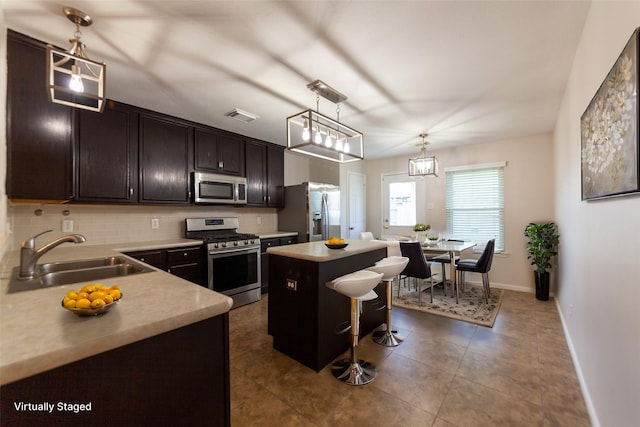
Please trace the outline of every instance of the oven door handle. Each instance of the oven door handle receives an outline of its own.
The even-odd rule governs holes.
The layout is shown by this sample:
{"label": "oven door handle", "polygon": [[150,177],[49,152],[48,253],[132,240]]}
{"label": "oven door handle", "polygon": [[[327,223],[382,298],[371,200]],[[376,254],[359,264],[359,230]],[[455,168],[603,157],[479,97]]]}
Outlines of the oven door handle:
{"label": "oven door handle", "polygon": [[209,255],[225,255],[232,253],[244,252],[249,253],[256,252],[254,253],[259,253],[259,249],[258,247],[252,248],[248,248],[244,247],[244,248],[231,249],[227,249],[220,251],[209,251]]}

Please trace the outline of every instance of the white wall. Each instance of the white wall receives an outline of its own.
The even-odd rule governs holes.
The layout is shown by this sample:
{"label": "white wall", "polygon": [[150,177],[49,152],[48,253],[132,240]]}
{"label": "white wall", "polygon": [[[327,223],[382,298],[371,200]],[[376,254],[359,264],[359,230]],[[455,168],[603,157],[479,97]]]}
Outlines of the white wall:
{"label": "white wall", "polygon": [[581,202],[580,117],[617,58],[636,26],[640,25],[640,1],[612,2],[594,1],[591,6],[558,118],[554,137],[556,182],[556,215],[561,235],[558,301],[594,425],[623,427],[639,425],[640,418],[640,269],[639,243],[640,239],[640,196],[621,197],[589,202]]}
{"label": "white wall", "polygon": [[[442,150],[429,150],[438,158],[440,171],[438,178],[425,178],[418,188],[423,188],[427,208],[418,212],[417,222],[429,223],[434,230],[446,230],[445,205],[445,179],[444,168],[449,167],[506,161],[505,176],[505,245],[506,253],[494,256],[490,277],[492,286],[529,292],[533,292],[534,286],[533,274],[526,253],[526,240],[523,234],[524,227],[530,222],[554,220],[554,206],[553,151],[551,135],[541,135],[533,137],[464,146]],[[376,236],[383,235],[381,181],[383,173],[406,172],[408,156],[363,161],[367,179],[367,229],[373,231]],[[472,275],[468,278],[472,281],[481,281]],[[406,235],[412,235],[412,231],[408,229]]]}

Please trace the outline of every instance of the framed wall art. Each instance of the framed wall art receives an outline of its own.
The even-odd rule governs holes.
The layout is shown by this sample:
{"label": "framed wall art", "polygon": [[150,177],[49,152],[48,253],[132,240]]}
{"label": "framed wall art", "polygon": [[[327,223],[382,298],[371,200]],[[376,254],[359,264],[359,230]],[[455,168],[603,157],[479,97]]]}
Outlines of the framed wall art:
{"label": "framed wall art", "polygon": [[638,129],[639,116],[638,97],[638,70],[639,28],[637,28],[581,117],[581,158],[582,200],[589,200],[640,193],[640,147]]}

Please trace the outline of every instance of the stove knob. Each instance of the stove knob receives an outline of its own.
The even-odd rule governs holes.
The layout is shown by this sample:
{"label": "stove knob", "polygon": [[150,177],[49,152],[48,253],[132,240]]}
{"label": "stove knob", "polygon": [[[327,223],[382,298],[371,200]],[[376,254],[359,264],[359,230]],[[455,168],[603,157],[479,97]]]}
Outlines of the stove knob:
{"label": "stove knob", "polygon": [[220,244],[222,245],[222,247],[224,248],[228,245],[226,244],[228,243],[224,242]]}
{"label": "stove knob", "polygon": [[239,242],[238,241],[234,241],[234,246],[238,246]]}
{"label": "stove knob", "polygon": [[219,246],[219,244],[218,243],[214,243],[214,247],[216,250]]}
{"label": "stove knob", "polygon": [[249,244],[249,242],[250,241],[246,240],[244,242],[245,245]]}
{"label": "stove knob", "polygon": [[251,244],[255,244],[255,240],[253,239],[251,239]]}

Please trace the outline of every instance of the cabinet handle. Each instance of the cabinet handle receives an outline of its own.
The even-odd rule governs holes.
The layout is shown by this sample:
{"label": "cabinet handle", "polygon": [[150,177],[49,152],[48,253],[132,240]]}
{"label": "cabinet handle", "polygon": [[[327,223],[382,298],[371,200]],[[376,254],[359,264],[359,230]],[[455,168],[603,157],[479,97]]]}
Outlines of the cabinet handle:
{"label": "cabinet handle", "polygon": [[218,167],[222,169],[223,167],[224,169],[224,163],[223,161],[219,161],[218,166]]}
{"label": "cabinet handle", "polygon": [[187,251],[186,253],[185,251],[183,254],[184,257],[187,257],[188,255]]}
{"label": "cabinet handle", "polygon": [[143,257],[139,259],[141,260],[139,261],[145,262],[145,258]]}
{"label": "cabinet handle", "polygon": [[134,189],[132,188],[130,188],[129,192],[130,196],[133,196],[134,192]]}

